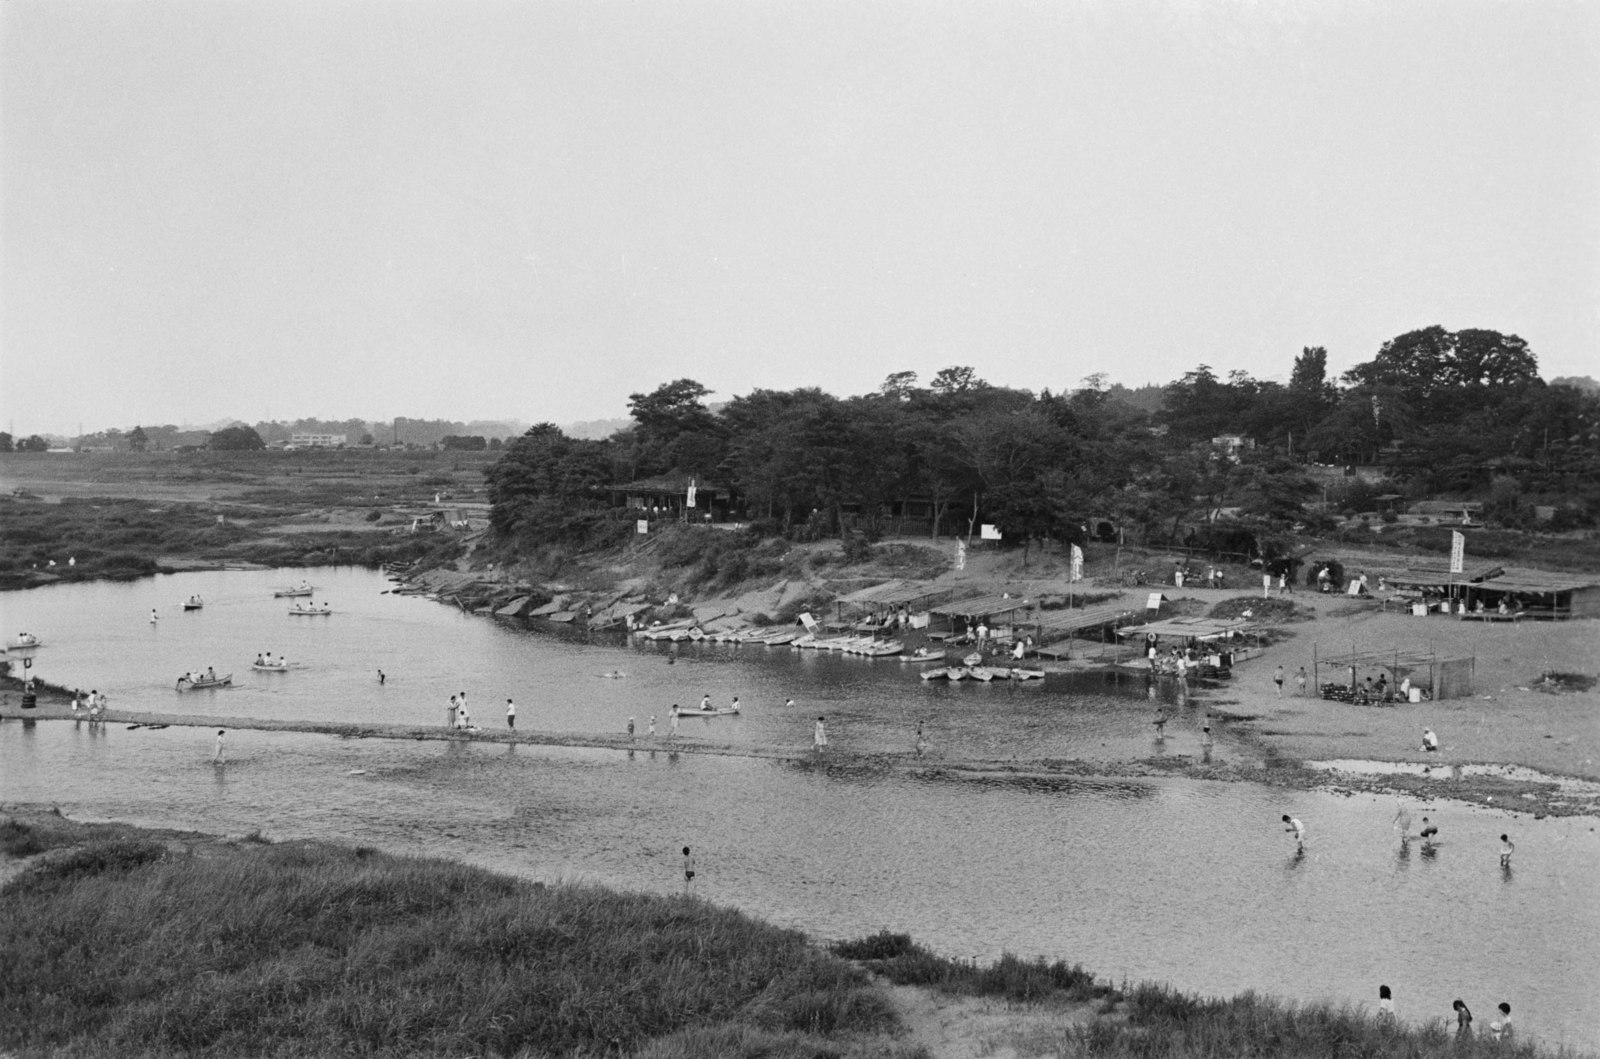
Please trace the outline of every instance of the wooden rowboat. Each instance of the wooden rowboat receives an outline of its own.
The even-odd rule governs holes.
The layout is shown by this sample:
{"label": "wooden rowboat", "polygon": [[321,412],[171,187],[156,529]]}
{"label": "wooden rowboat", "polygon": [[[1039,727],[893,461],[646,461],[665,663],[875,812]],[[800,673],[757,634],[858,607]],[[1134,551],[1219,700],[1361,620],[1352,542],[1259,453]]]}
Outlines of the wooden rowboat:
{"label": "wooden rowboat", "polygon": [[178,691],[232,686],[232,673],[225,675],[207,678],[192,679],[187,674],[179,677],[176,685]]}

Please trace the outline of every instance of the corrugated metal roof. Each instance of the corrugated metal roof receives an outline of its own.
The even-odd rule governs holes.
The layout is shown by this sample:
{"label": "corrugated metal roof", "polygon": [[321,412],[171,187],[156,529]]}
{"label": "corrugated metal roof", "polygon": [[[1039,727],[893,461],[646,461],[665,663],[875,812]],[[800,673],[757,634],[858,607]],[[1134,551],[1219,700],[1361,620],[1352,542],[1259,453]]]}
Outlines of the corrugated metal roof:
{"label": "corrugated metal roof", "polygon": [[1233,632],[1253,631],[1257,626],[1242,619],[1228,620],[1180,617],[1125,627],[1117,631],[1119,636],[1143,635],[1153,633],[1158,636],[1172,636],[1193,637],[1201,640],[1214,639]]}
{"label": "corrugated metal roof", "polygon": [[1066,631],[1104,626],[1141,612],[1137,609],[1120,604],[1088,608],[1042,611],[1029,622],[1043,629]]}
{"label": "corrugated metal roof", "polygon": [[929,608],[931,613],[943,615],[977,616],[1007,613],[1032,606],[1028,598],[996,594],[988,594],[950,602]]}

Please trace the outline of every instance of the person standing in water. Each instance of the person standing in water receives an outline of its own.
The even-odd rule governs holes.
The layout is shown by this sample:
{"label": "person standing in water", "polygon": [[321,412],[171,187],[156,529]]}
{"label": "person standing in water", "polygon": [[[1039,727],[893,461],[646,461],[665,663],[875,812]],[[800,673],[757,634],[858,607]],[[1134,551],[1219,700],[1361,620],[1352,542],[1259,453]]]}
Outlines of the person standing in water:
{"label": "person standing in water", "polygon": [[1297,694],[1301,697],[1305,697],[1308,680],[1307,673],[1302,665],[1296,674]]}
{"label": "person standing in water", "polygon": [[657,725],[655,716],[651,714],[648,724],[648,734],[651,739],[655,739],[657,735]]}
{"label": "person standing in water", "polygon": [[825,718],[822,716],[818,716],[814,725],[813,746],[814,752],[820,752],[824,750],[828,744],[825,726]]}
{"label": "person standing in water", "polygon": [[683,849],[683,866],[685,893],[689,893],[696,874],[695,863],[690,847],[686,846]]}
{"label": "person standing in water", "polygon": [[1287,825],[1284,831],[1293,833],[1297,846],[1297,850],[1303,850],[1303,844],[1305,827],[1301,821],[1285,813],[1281,821]]}
{"label": "person standing in water", "polygon": [[506,701],[506,717],[508,729],[514,730],[516,717],[516,712],[513,700],[509,697]]}
{"label": "person standing in water", "polygon": [[1285,671],[1283,666],[1279,665],[1276,669],[1273,676],[1273,680],[1275,684],[1277,697],[1282,698]]}
{"label": "person standing in water", "polygon": [[1431,845],[1434,841],[1439,831],[1438,827],[1430,822],[1429,818],[1425,816],[1422,819],[1422,827],[1419,836],[1425,844]]}
{"label": "person standing in water", "polygon": [[1397,813],[1392,826],[1400,832],[1402,845],[1406,844],[1410,837],[1409,829],[1411,824],[1411,817],[1410,810],[1402,803],[1398,803],[1397,808]]}
{"label": "person standing in water", "polygon": [[635,733],[635,718],[630,716],[627,721],[626,729],[630,742],[634,739]]}
{"label": "person standing in water", "polygon": [[1500,836],[1501,845],[1500,854],[1500,866],[1504,869],[1509,869],[1511,866],[1512,855],[1515,850],[1514,842],[1513,844],[1506,833]]}
{"label": "person standing in water", "polygon": [[1155,730],[1155,741],[1158,743],[1164,743],[1164,730],[1167,722],[1167,718],[1164,710],[1159,710],[1153,723]]}
{"label": "person standing in water", "polygon": [[158,621],[158,615],[156,609],[152,607],[150,615],[150,622],[153,624]]}
{"label": "person standing in water", "polygon": [[674,704],[670,707],[669,716],[669,729],[668,738],[672,739],[676,737],[678,730],[680,709],[678,704]]}
{"label": "person standing in water", "polygon": [[457,697],[451,694],[447,708],[447,727],[452,729],[456,728],[459,705]]}
{"label": "person standing in water", "polygon": [[377,671],[377,675],[380,686],[384,685],[386,682],[386,676],[383,670],[379,669]]}
{"label": "person standing in water", "polygon": [[213,762],[219,765],[225,763],[224,743],[225,735],[225,730],[218,730],[216,738],[214,757]]}
{"label": "person standing in water", "polygon": [[1201,743],[1202,747],[1207,749],[1211,748],[1213,744],[1211,728],[1211,716],[1208,712],[1204,718],[1202,726],[1202,738]]}

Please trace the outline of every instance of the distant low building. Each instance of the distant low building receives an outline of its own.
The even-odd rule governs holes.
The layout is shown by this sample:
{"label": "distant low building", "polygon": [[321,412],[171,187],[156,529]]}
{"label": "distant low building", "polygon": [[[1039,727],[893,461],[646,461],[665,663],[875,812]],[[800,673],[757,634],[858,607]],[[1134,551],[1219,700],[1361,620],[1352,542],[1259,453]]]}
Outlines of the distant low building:
{"label": "distant low building", "polygon": [[320,447],[336,448],[347,444],[347,434],[292,433],[286,448]]}

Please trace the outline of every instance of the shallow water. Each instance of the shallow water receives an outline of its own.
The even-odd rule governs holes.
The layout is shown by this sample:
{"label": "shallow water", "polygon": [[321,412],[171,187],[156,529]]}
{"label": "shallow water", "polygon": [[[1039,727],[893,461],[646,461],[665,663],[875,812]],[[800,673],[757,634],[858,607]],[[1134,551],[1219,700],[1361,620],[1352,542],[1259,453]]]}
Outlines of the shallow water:
{"label": "shallow water", "polygon": [[[1457,995],[1483,1013],[1508,999],[1525,1037],[1600,1048],[1600,839],[1590,818],[1538,820],[1449,802],[1407,804],[1441,825],[1444,841],[1431,851],[1401,846],[1391,826],[1396,800],[1185,780],[1072,780],[1032,785],[835,773],[755,758],[339,738],[286,732],[230,731],[227,765],[213,768],[214,731],[10,722],[0,726],[0,801],[59,803],[68,814],[270,837],[321,837],[462,860],[535,878],[589,880],[636,889],[676,891],[680,846],[695,847],[700,895],[827,938],[903,929],[946,954],[994,957],[1004,950],[1080,962],[1104,977],[1157,980],[1213,995],[1244,990],[1373,1006],[1379,982],[1393,986],[1402,1018],[1443,1018]],[[744,716],[683,721],[683,739],[704,725],[720,741],[806,746],[815,714],[827,714],[832,742],[854,749],[906,750],[919,719],[937,751],[952,756],[1118,758],[1152,753],[1143,682],[965,686],[920,682],[915,666],[776,649],[694,647],[669,666],[664,648],[590,644],[524,632],[416,598],[379,595],[386,583],[368,572],[313,571],[340,615],[290,619],[266,591],[298,574],[200,574],[0,596],[5,629],[34,631],[52,645],[35,652],[45,678],[101,688],[121,707],[278,717],[425,722],[443,720],[442,702],[460,684],[485,725],[504,723],[488,703],[516,695],[519,727],[610,732],[669,703],[742,697]],[[169,678],[206,663],[233,670],[241,687],[226,692],[176,693]],[[1166,752],[1194,752],[1197,709],[1175,709]],[[269,647],[306,666],[289,674],[252,674],[249,659]],[[1287,811],[1308,824],[1306,852],[1298,857],[1278,818]],[[1498,835],[1510,830],[1518,846],[1512,872],[1498,868]],[[193,590],[207,597],[206,610],[185,616],[175,604]],[[1220,733],[1217,758],[1245,752]]]}

